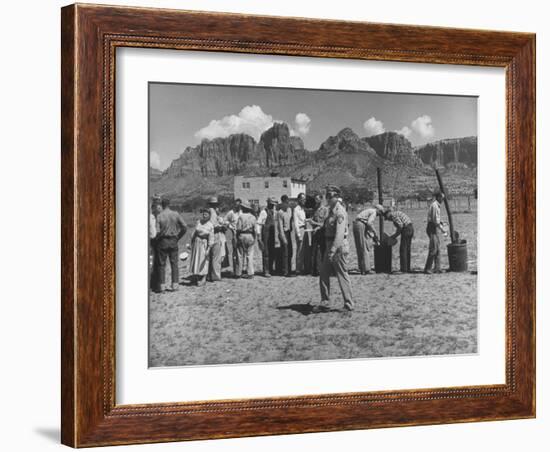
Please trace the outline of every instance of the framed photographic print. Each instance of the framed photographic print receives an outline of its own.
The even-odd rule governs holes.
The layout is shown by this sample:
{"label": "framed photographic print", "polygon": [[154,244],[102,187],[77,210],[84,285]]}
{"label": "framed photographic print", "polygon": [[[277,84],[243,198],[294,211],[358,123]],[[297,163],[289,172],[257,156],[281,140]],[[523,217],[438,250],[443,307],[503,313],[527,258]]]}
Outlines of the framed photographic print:
{"label": "framed photographic print", "polygon": [[75,4],[62,9],[62,443],[77,447],[524,418],[535,417],[535,38],[533,34]]}

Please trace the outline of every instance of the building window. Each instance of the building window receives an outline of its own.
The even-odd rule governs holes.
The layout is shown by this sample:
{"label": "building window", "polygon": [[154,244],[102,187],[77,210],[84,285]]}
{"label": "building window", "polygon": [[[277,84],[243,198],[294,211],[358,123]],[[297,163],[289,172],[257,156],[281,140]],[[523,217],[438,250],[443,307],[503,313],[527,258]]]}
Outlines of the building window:
{"label": "building window", "polygon": [[242,185],[243,189],[249,189],[250,187],[250,182],[243,182]]}
{"label": "building window", "polygon": [[266,189],[269,188],[269,183],[270,182],[266,181],[264,182],[264,186]]}
{"label": "building window", "polygon": [[253,205],[259,205],[259,200],[257,199],[249,199],[249,203]]}
{"label": "building window", "polygon": [[288,187],[288,182],[287,180],[283,180],[283,187],[286,188]]}

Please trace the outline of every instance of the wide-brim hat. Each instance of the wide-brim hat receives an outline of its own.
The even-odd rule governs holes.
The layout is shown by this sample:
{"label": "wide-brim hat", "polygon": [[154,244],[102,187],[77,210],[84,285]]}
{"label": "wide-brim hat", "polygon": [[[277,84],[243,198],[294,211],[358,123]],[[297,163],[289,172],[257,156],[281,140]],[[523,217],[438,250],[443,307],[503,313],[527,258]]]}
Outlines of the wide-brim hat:
{"label": "wide-brim hat", "polygon": [[267,200],[267,204],[277,205],[278,203],[277,199],[273,197],[268,197]]}
{"label": "wide-brim hat", "polygon": [[385,210],[384,206],[380,204],[377,204],[374,206],[376,210],[382,214],[386,211]]}
{"label": "wide-brim hat", "polygon": [[248,211],[248,212],[252,211],[252,206],[247,202],[242,202],[240,206],[243,211]]}
{"label": "wide-brim hat", "polygon": [[216,196],[212,196],[208,198],[207,203],[211,205],[218,205],[219,203],[218,198]]}

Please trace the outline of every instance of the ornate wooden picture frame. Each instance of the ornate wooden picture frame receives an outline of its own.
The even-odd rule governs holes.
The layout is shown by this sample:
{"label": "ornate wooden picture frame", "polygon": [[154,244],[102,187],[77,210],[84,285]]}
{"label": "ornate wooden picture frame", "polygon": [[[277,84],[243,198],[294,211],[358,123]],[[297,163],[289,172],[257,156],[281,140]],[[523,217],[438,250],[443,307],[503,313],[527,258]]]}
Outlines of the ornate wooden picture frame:
{"label": "ornate wooden picture frame", "polygon": [[[74,5],[62,8],[62,443],[75,447],[188,440],[492,420],[530,418],[535,416],[535,34],[519,33],[196,12],[84,5]],[[501,385],[333,394],[309,396],[135,405],[115,404],[115,104],[115,50],[120,47],[135,47],[338,58],[501,67],[506,69],[506,383]]]}

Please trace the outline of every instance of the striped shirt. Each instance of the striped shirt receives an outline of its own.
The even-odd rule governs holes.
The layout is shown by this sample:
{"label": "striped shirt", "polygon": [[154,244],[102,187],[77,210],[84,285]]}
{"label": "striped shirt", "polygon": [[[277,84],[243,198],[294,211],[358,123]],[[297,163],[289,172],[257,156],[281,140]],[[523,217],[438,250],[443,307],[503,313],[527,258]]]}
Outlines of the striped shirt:
{"label": "striped shirt", "polygon": [[400,211],[396,210],[395,211],[391,211],[386,215],[386,219],[393,222],[394,226],[398,228],[402,228],[412,223],[411,219],[404,213]]}

